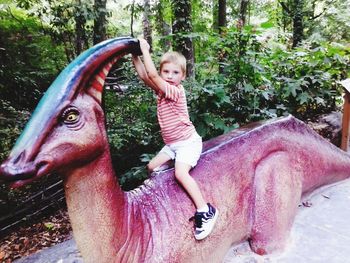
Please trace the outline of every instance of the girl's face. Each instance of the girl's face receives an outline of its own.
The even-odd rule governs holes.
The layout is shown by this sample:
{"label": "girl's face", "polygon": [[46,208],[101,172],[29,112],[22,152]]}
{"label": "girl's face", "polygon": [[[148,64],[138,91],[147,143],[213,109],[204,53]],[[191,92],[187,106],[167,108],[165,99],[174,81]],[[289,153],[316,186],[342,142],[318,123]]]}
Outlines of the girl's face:
{"label": "girl's face", "polygon": [[160,72],[160,76],[167,82],[172,85],[177,86],[181,83],[181,81],[185,79],[185,75],[184,75],[180,66],[174,63],[170,62],[163,64]]}

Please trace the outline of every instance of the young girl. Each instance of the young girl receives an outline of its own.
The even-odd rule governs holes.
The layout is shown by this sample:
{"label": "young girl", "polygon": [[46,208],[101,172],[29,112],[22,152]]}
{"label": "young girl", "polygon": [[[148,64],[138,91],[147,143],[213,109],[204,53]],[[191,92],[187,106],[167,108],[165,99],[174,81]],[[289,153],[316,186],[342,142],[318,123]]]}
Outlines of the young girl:
{"label": "young girl", "polygon": [[157,93],[157,116],[165,146],[161,150],[150,162],[147,167],[151,173],[154,170],[170,160],[175,159],[175,177],[185,189],[192,199],[197,209],[195,213],[195,230],[194,235],[197,240],[203,239],[209,235],[213,228],[218,216],[218,210],[214,208],[211,204],[207,204],[204,199],[197,183],[189,173],[190,169],[196,165],[202,150],[202,140],[189,118],[184,88],[180,82],[185,79],[186,69],[186,60],[182,54],[175,52],[167,52],[162,57],[160,65],[160,76],[158,73],[151,58],[149,51],[150,47],[148,43],[143,39],[139,39],[144,62],[137,56],[133,56],[133,62],[140,78]]}

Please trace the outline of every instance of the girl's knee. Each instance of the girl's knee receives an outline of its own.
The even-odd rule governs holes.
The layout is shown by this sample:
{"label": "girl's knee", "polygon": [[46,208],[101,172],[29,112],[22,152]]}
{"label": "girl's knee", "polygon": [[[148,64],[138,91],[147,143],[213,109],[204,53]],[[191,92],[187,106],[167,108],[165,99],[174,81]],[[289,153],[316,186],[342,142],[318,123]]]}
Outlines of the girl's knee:
{"label": "girl's knee", "polygon": [[156,167],[154,167],[154,166],[151,162],[146,165],[148,166],[146,166],[149,173],[153,172]]}
{"label": "girl's knee", "polygon": [[176,163],[175,166],[175,177],[180,180],[180,179],[184,178],[191,177],[189,173],[191,166],[186,164],[178,163]]}
{"label": "girl's knee", "polygon": [[182,171],[176,171],[175,169],[175,178],[179,181],[181,182],[182,181],[188,177],[191,176],[187,173]]}

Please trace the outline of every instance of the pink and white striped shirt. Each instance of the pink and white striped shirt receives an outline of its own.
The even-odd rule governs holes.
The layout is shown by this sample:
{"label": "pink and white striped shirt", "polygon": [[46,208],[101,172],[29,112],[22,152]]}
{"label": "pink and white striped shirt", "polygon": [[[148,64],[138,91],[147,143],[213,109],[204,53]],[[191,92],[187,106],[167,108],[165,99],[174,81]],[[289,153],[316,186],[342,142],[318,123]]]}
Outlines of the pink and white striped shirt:
{"label": "pink and white striped shirt", "polygon": [[157,114],[158,120],[161,130],[162,137],[164,141],[167,145],[190,138],[196,131],[194,126],[190,120],[187,107],[187,103],[184,89],[182,85],[176,86],[171,85],[167,84],[165,93],[159,91],[157,99]]}

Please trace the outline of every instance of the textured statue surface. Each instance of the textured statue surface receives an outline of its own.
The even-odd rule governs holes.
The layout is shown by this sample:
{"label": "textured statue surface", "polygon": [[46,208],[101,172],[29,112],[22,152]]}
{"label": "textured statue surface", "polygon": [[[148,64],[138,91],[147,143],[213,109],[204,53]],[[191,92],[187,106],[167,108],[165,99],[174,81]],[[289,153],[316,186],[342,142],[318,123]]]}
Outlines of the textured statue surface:
{"label": "textured statue surface", "polygon": [[[219,208],[221,213],[213,233],[204,241],[196,241],[193,237],[189,220],[194,208],[190,199],[175,180],[172,169],[156,173],[140,187],[128,192],[123,192],[117,182],[112,166],[105,126],[104,114],[101,105],[101,96],[104,78],[115,61],[125,54],[139,51],[138,42],[130,38],[119,38],[106,41],[83,53],[64,70],[47,91],[8,158],[0,167],[0,180],[9,182],[12,187],[21,187],[46,174],[58,174],[63,177],[68,209],[75,239],[85,262],[187,262],[221,262],[230,246],[249,239],[252,250],[259,254],[270,253],[284,248],[302,195],[310,192],[318,187],[347,178],[350,174],[350,157],[315,133],[302,122],[291,116],[244,127],[205,142],[201,159],[191,173],[196,179],[205,195]],[[171,216],[171,211],[176,211],[176,216]]]}

